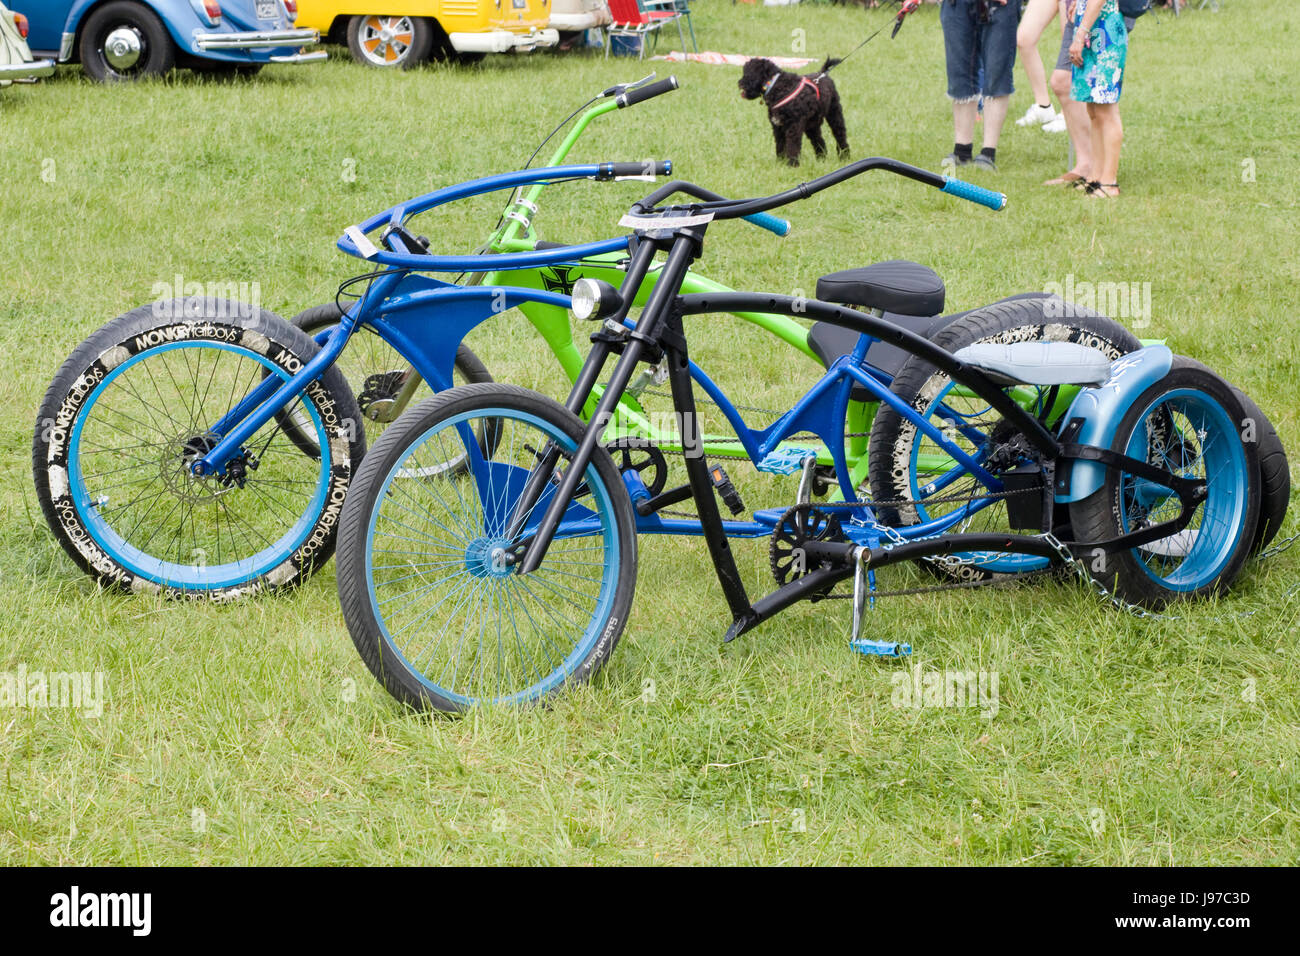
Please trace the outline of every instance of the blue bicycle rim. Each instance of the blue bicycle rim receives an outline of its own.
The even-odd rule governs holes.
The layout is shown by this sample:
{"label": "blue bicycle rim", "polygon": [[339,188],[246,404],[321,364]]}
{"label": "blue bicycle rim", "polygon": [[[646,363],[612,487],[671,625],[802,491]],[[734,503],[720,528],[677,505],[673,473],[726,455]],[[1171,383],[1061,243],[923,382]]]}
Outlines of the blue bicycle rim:
{"label": "blue bicycle rim", "polygon": [[[380,514],[396,479],[404,472],[415,475],[428,469],[407,467],[422,447],[448,428],[457,427],[471,419],[497,419],[513,421],[533,428],[568,452],[574,451],[575,443],[551,424],[532,414],[515,409],[492,407],[465,412],[442,421],[419,437],[386,474],[367,526],[365,570],[371,610],[388,650],[399,657],[402,666],[432,693],[465,708],[484,703],[511,705],[539,700],[570,678],[602,638],[614,604],[620,568],[620,532],[613,516],[613,501],[594,464],[589,465],[583,478],[594,500],[594,515],[599,517],[599,535],[604,541],[603,554],[596,564],[602,568],[600,589],[584,629],[560,664],[528,687],[507,693],[499,691],[491,697],[475,696],[441,685],[408,657],[409,647],[400,647],[383,613],[376,586],[375,541]],[[497,590],[488,597],[479,596],[480,603],[490,599],[494,605],[503,588],[529,588],[533,574],[524,579],[511,572],[499,575],[487,571],[480,555],[473,554],[476,545],[490,529],[461,525],[461,535],[441,524],[449,536],[460,539],[456,542],[410,539],[410,549],[423,557],[443,552],[443,559],[422,563],[424,567],[440,567],[461,580],[449,587],[455,594],[442,597],[425,616],[443,606],[454,612],[474,600],[473,589],[484,590],[483,581],[504,582],[490,585]],[[504,602],[510,621],[510,630],[502,632],[503,616],[498,612],[496,633],[486,633],[487,618],[480,629],[478,648],[482,649],[484,637],[499,644],[518,640],[517,606],[527,611],[527,598],[505,593]],[[583,507],[577,521],[564,520],[539,574],[547,568],[548,561],[561,560],[562,540],[584,540],[595,535],[571,535],[580,526],[590,528],[592,511]],[[493,493],[506,490],[496,486],[490,469],[485,483],[498,515],[509,511],[509,500]],[[436,638],[435,654],[446,632],[447,620],[427,619],[444,628]],[[500,468],[501,462],[483,463],[480,455],[472,455],[480,467]],[[467,484],[477,494],[480,475]],[[534,508],[533,520],[540,518],[541,508]],[[457,665],[463,646],[457,646]],[[420,552],[422,544],[432,551]],[[380,555],[401,552],[380,551]],[[431,645],[427,644],[420,651],[428,651]],[[528,623],[537,623],[530,615]],[[463,433],[457,440],[464,443]]]}
{"label": "blue bicycle rim", "polygon": [[153,355],[181,348],[219,349],[252,359],[284,382],[291,376],[259,353],[226,343],[184,341],[165,344],[136,354],[116,368],[94,389],[78,417],[69,443],[68,468],[71,495],[78,513],[94,541],[118,563],[140,577],[159,585],[194,590],[216,590],[251,582],[280,564],[306,541],[325,502],[330,475],[331,451],[324,427],[314,407],[308,401],[299,403],[309,412],[321,453],[316,490],[309,506],[290,529],[267,547],[247,557],[217,565],[195,565],[164,561],[132,545],[108,524],[92,505],[81,469],[80,441],[81,433],[92,409],[109,385],[128,369]]}
{"label": "blue bicycle rim", "polygon": [[[1142,460],[1150,460],[1146,424],[1154,410],[1164,405],[1183,418],[1183,423],[1174,422],[1183,449],[1194,439],[1197,455],[1192,476],[1185,461],[1174,461],[1167,448],[1153,464],[1186,476],[1207,479],[1207,495],[1186,529],[1164,540],[1181,546],[1186,552],[1175,568],[1163,573],[1157,567],[1166,556],[1152,550],[1162,542],[1131,552],[1146,574],[1166,589],[1182,592],[1193,591],[1211,584],[1230,562],[1243,533],[1249,486],[1246,455],[1230,415],[1215,399],[1197,389],[1178,389],[1163,394],[1142,411],[1124,454]],[[1141,509],[1156,520],[1170,520],[1181,512],[1181,503],[1171,490],[1159,495],[1159,487],[1122,474],[1120,496],[1121,526],[1127,532],[1138,508],[1136,497],[1143,493],[1155,507]]]}

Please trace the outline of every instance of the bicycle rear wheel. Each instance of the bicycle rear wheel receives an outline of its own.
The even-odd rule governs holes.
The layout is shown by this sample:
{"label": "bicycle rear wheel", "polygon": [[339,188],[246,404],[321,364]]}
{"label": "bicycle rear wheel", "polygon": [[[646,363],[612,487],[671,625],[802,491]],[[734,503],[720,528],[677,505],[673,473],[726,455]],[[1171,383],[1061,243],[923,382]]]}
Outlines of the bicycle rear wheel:
{"label": "bicycle rear wheel", "polygon": [[[520,704],[538,701],[570,684],[588,680],[608,658],[625,626],[635,586],[637,537],[630,501],[610,455],[599,447],[539,571],[523,577],[515,572],[510,552],[540,519],[555,487],[551,482],[513,534],[510,525],[517,501],[548,449],[558,449],[560,470],[581,440],[585,425],[560,405],[536,393],[505,385],[470,385],[444,392],[412,409],[386,430],[361,466],[341,518],[338,583],[341,603],[351,637],[366,665],[395,698],[416,708],[454,712],[485,704]],[[449,461],[466,462],[465,467],[446,468]]]}
{"label": "bicycle rear wheel", "polygon": [[[1158,609],[1171,601],[1223,593],[1240,572],[1255,542],[1260,510],[1260,471],[1256,442],[1244,442],[1238,429],[1246,414],[1229,385],[1200,363],[1176,355],[1169,373],[1138,396],[1122,417],[1110,448],[1129,457],[1150,462],[1173,473],[1207,481],[1207,492],[1184,529],[1143,546],[1086,560],[1094,577],[1128,602]],[[1115,468],[1107,468],[1103,487],[1069,508],[1077,542],[1100,541],[1177,518],[1183,506],[1171,489]]]}

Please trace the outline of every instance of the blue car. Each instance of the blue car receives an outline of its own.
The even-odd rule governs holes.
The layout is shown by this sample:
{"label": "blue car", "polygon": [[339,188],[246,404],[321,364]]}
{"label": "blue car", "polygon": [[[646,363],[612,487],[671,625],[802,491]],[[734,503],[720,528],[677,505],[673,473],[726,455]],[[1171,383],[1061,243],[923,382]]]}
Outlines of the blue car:
{"label": "blue car", "polygon": [[306,63],[325,59],[326,53],[301,53],[302,48],[319,40],[316,30],[296,28],[297,0],[7,0],[15,11],[26,15],[30,23],[29,44],[34,54],[54,57],[60,62],[80,62],[88,74],[99,81],[117,81],[162,74],[177,66],[213,73],[255,73],[268,63]]}

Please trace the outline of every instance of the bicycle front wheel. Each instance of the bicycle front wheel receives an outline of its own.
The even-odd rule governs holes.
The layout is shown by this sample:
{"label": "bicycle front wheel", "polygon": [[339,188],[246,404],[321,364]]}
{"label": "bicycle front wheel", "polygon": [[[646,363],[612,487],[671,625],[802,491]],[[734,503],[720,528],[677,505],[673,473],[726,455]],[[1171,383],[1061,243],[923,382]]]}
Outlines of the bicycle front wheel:
{"label": "bicycle front wheel", "polygon": [[356,404],[339,370],[329,368],[292,402],[287,413],[312,435],[316,454],[306,454],[270,421],[246,442],[221,475],[194,477],[189,466],[217,443],[216,425],[268,377],[285,383],[318,352],[313,342],[273,313],[235,302],[209,299],[157,303],[129,312],[99,329],[63,364],[41,403],[33,446],[33,469],[38,498],[50,526],[74,562],[105,584],[127,590],[227,599],[299,583],[330,558],[342,504],[354,469],[366,450]]}
{"label": "bicycle front wheel", "polygon": [[[526,576],[517,574],[509,552],[529,535],[550,503],[555,484],[538,470],[558,452],[556,475],[565,470],[586,426],[554,401],[528,390],[502,385],[470,385],[449,390],[418,405],[386,430],[363,463],[343,509],[339,546],[339,593],[350,634],[366,666],[396,699],[417,708],[454,712],[485,704],[521,704],[539,701],[569,684],[587,681],[607,659],[625,627],[637,575],[635,524],[630,501],[609,453],[598,447],[540,569]],[[526,488],[539,477],[546,487],[531,509],[518,507]]]}

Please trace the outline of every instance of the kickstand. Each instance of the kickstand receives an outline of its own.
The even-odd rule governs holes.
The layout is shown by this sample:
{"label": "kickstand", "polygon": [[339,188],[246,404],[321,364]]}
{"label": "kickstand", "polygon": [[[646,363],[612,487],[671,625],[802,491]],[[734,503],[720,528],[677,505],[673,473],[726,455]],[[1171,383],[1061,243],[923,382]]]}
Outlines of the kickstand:
{"label": "kickstand", "polygon": [[854,579],[852,628],[850,644],[851,649],[864,655],[898,657],[911,654],[911,645],[894,642],[871,640],[860,636],[866,610],[875,607],[876,580],[874,570],[867,568],[865,561],[870,549],[859,546],[854,552]]}

